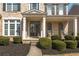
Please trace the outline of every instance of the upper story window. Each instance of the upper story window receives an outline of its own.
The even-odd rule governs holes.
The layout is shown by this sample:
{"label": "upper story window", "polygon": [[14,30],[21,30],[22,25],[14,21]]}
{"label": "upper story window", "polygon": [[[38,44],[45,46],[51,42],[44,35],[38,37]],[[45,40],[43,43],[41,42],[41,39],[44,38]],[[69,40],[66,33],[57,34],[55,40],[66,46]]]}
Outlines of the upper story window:
{"label": "upper story window", "polygon": [[3,11],[20,11],[20,3],[3,3]]}
{"label": "upper story window", "polygon": [[39,10],[39,3],[31,3],[30,5],[30,9],[33,10]]}
{"label": "upper story window", "polygon": [[63,15],[64,13],[64,5],[63,4],[59,4],[57,7],[58,16],[59,15]]}
{"label": "upper story window", "polygon": [[54,5],[50,4],[47,4],[46,7],[47,15],[54,15],[55,11],[54,9]]}
{"label": "upper story window", "polygon": [[46,9],[47,15],[65,15],[66,13],[66,5],[62,4],[52,4],[48,3],[50,4],[46,4]]}

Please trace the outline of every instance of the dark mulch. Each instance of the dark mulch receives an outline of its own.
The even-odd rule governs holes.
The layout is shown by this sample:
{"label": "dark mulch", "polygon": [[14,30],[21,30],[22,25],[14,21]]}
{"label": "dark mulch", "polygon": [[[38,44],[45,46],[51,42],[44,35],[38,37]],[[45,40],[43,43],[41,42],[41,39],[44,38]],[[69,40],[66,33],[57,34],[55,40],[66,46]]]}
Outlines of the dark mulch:
{"label": "dark mulch", "polygon": [[79,53],[79,48],[75,48],[77,49],[67,49],[63,52],[53,49],[42,49],[43,56],[44,55],[55,55],[59,54],[72,53]]}
{"label": "dark mulch", "polygon": [[29,51],[30,47],[30,45],[22,44],[15,44],[11,42],[10,42],[8,46],[0,46],[0,56],[26,56]]}

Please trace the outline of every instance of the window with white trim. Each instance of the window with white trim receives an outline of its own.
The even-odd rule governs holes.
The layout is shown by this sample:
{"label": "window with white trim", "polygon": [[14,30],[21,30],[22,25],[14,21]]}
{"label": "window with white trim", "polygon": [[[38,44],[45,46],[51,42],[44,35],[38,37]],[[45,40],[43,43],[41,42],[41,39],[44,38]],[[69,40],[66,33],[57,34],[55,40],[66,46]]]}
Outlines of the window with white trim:
{"label": "window with white trim", "polygon": [[47,3],[46,8],[47,15],[54,15],[55,14],[55,10],[54,5],[50,4],[48,4]]}
{"label": "window with white trim", "polygon": [[5,19],[4,22],[4,35],[8,36],[12,35],[13,36],[19,36],[21,33],[20,29],[21,31],[21,25],[20,27],[21,23],[20,20],[10,19],[12,20],[8,19]]}
{"label": "window with white trim", "polygon": [[8,12],[13,11],[20,11],[20,3],[3,3],[3,11],[10,11]]}
{"label": "window with white trim", "polygon": [[59,4],[58,7],[58,12],[59,10],[58,14],[60,15],[63,15],[64,13],[64,5],[63,4]]}
{"label": "window with white trim", "polygon": [[30,9],[33,10],[39,10],[39,3],[30,3]]}

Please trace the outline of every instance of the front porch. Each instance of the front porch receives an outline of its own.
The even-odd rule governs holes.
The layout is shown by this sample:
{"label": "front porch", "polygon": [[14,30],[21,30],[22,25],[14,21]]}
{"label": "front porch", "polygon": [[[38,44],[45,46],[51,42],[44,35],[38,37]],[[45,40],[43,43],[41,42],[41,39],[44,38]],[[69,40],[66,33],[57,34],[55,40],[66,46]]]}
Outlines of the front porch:
{"label": "front porch", "polygon": [[69,31],[68,31],[69,29],[68,24],[69,26],[69,21],[72,20],[76,21],[74,23],[73,30],[74,28],[74,34],[76,37],[77,33],[77,25],[76,20],[78,19],[73,19],[69,17],[68,18],[64,17],[55,17],[57,18],[53,17],[44,17],[40,16],[42,17],[36,16],[31,16],[29,17],[24,17],[23,20],[23,26],[22,37],[23,41],[27,41],[29,43],[32,41],[36,41],[37,42],[38,41],[40,37],[45,37],[55,35],[60,35],[62,37],[64,35],[68,35]]}
{"label": "front porch", "polygon": [[[60,35],[62,39],[64,36],[64,35],[68,35],[69,33],[69,29],[73,29],[74,35],[75,36],[77,36],[77,17],[75,16],[63,16],[65,15],[59,16],[46,16],[45,13],[38,12],[40,13],[35,12],[27,13],[25,12],[21,15],[23,15],[23,20],[22,18],[23,23],[22,21],[23,25],[22,28],[23,26],[22,30],[23,28],[22,33],[22,40],[28,43],[30,43],[32,41],[36,41],[37,42],[38,41],[40,37],[45,37],[55,35]],[[70,28],[72,25],[69,27],[70,21],[73,21],[73,28]]]}

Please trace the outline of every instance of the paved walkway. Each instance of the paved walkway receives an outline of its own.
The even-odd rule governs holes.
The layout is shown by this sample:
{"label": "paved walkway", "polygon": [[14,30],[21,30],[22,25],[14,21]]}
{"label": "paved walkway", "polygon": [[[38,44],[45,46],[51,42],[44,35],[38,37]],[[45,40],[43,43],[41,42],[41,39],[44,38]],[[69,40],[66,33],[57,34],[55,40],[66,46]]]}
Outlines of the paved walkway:
{"label": "paved walkway", "polygon": [[70,53],[68,54],[64,54],[64,56],[79,56],[79,53]]}
{"label": "paved walkway", "polygon": [[42,52],[41,49],[40,49],[35,46],[33,46],[31,45],[29,52],[27,56],[42,56]]}

